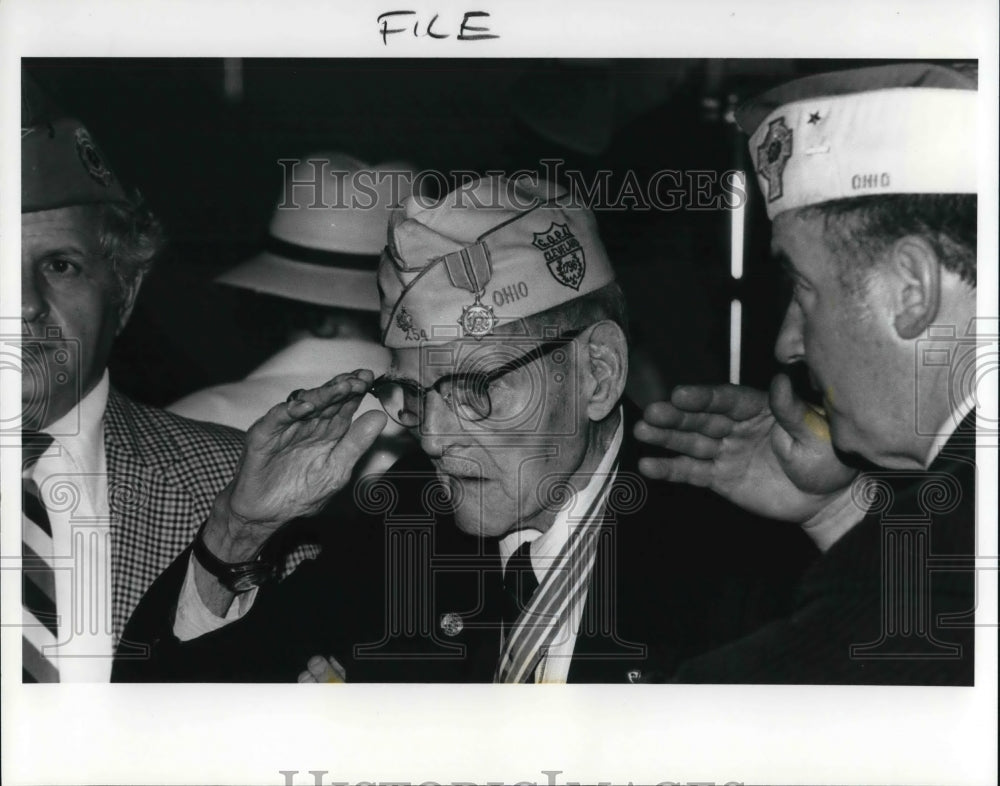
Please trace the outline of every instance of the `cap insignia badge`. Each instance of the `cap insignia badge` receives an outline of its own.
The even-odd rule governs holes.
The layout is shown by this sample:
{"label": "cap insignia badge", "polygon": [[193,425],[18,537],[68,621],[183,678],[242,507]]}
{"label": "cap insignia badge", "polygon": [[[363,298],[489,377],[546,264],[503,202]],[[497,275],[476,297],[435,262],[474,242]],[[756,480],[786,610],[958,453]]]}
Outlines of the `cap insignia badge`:
{"label": "cap insignia badge", "polygon": [[400,330],[404,332],[408,341],[418,341],[422,339],[426,340],[428,338],[425,330],[417,330],[414,323],[412,316],[405,306],[402,306],[396,316],[396,323]]}
{"label": "cap insignia badge", "polygon": [[792,131],[785,123],[784,116],[770,122],[765,136],[757,151],[757,170],[768,183],[767,201],[770,202],[781,197],[783,193],[782,175],[787,161],[792,154]]}
{"label": "cap insignia badge", "polygon": [[77,153],[84,167],[92,179],[104,187],[109,187],[114,179],[114,175],[107,166],[87,131],[83,128],[76,128],[75,135]]}
{"label": "cap insignia badge", "polygon": [[532,244],[542,252],[550,272],[558,283],[576,290],[580,288],[586,272],[585,254],[581,245],[567,225],[553,222],[545,232],[533,233],[534,238]]}

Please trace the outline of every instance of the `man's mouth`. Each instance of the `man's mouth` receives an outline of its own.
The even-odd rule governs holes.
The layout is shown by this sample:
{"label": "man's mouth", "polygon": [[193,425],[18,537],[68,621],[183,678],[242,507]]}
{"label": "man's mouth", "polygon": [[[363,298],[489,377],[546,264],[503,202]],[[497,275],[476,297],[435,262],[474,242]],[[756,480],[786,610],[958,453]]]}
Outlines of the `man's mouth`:
{"label": "man's mouth", "polygon": [[477,465],[472,463],[451,461],[447,463],[438,463],[437,469],[440,473],[448,478],[461,482],[482,482],[488,480]]}
{"label": "man's mouth", "polygon": [[461,482],[486,482],[489,480],[481,475],[469,474],[464,474],[449,472],[445,472],[444,475],[449,479]]}

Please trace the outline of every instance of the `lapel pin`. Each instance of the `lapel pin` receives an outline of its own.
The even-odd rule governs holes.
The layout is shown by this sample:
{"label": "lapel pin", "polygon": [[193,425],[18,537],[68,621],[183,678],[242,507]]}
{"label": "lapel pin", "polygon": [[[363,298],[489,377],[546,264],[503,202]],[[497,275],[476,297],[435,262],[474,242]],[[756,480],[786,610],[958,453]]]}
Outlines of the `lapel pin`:
{"label": "lapel pin", "polygon": [[450,612],[442,615],[440,619],[440,626],[444,634],[450,637],[455,637],[463,630],[464,624],[460,615],[454,612]]}

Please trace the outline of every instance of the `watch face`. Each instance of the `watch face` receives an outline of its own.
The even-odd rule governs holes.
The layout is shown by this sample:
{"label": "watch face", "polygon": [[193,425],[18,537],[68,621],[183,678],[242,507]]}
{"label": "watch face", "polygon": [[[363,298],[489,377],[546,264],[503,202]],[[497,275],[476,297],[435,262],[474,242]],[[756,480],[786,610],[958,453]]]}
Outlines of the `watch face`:
{"label": "watch face", "polygon": [[199,531],[194,544],[194,556],[205,569],[214,576],[230,591],[236,593],[242,593],[261,585],[276,577],[278,573],[277,567],[269,562],[261,559],[240,563],[226,563],[218,559],[206,546]]}
{"label": "watch face", "polygon": [[258,585],[259,582],[255,581],[254,577],[243,575],[229,583],[229,588],[236,593],[240,593],[248,591]]}
{"label": "watch face", "polygon": [[273,578],[277,572],[275,567],[265,562],[258,561],[251,563],[245,563],[238,566],[233,566],[232,574],[221,581],[232,591],[236,593],[242,593],[261,585]]}

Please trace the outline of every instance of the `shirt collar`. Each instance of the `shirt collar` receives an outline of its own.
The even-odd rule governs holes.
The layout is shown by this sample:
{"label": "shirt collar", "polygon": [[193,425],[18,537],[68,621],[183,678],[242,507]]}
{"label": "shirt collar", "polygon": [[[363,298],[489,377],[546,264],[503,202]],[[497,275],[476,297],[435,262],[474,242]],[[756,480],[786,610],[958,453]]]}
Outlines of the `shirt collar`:
{"label": "shirt collar", "polygon": [[559,511],[551,527],[544,533],[531,529],[516,530],[503,537],[497,544],[504,570],[510,557],[523,542],[531,542],[530,558],[536,576],[540,583],[573,532],[583,522],[581,517],[604,487],[605,478],[611,471],[622,444],[624,432],[624,409],[618,408],[619,423],[610,445],[587,485],[579,492],[573,495]]}
{"label": "shirt collar", "polygon": [[929,467],[934,461],[968,414],[974,410],[976,405],[976,394],[972,391],[950,414],[937,430],[936,434],[924,466]]}
{"label": "shirt collar", "polygon": [[84,474],[100,472],[103,452],[103,419],[108,399],[110,383],[106,369],[98,384],[72,409],[44,430],[53,435],[54,440],[51,452],[57,444]]}

